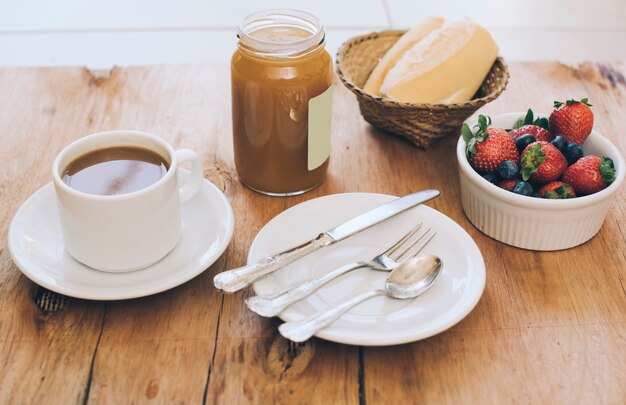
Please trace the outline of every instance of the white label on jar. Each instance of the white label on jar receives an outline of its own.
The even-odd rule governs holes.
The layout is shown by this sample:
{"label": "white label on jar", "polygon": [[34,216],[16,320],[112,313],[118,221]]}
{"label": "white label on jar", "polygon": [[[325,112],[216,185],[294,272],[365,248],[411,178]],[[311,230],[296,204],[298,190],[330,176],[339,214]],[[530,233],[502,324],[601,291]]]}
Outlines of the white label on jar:
{"label": "white label on jar", "polygon": [[332,84],[328,89],[319,95],[310,99],[308,105],[308,170],[311,171],[319,167],[328,159],[330,152],[330,137],[331,123],[332,101]]}

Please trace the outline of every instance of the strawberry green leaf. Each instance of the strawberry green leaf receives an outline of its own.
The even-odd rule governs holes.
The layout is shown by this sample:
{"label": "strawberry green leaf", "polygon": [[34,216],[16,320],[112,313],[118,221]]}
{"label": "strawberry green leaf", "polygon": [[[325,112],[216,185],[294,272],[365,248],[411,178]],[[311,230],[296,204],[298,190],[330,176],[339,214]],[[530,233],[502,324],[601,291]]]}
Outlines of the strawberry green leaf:
{"label": "strawberry green leaf", "polygon": [[571,188],[569,185],[565,184],[553,189],[555,190],[550,190],[545,193],[544,198],[553,199],[565,199],[572,198],[574,197],[570,194],[571,192]]}
{"label": "strawberry green leaf", "polygon": [[544,197],[544,198],[549,199],[559,199],[561,198],[559,195],[556,191],[556,190],[549,190],[545,192]]}
{"label": "strawberry green leaf", "polygon": [[486,117],[483,115],[479,115],[478,122],[479,125],[482,126],[486,126]]}
{"label": "strawberry green leaf", "polygon": [[481,115],[479,115],[478,120],[478,124],[477,124],[480,130],[484,131],[485,130],[491,125],[491,118],[487,116]]}
{"label": "strawberry green leaf", "polygon": [[489,123],[488,122],[488,117],[481,115],[479,115],[477,123],[474,127],[483,130],[487,129]]}
{"label": "strawberry green leaf", "polygon": [[539,167],[546,159],[545,153],[541,150],[541,144],[537,143],[529,148],[523,155],[521,161],[521,173],[523,181],[528,181],[533,174],[536,173]]}
{"label": "strawberry green leaf", "polygon": [[556,189],[555,191],[561,195],[561,198],[567,199],[568,198],[573,198],[572,193],[571,186],[567,184],[564,184]]}
{"label": "strawberry green leaf", "polygon": [[556,108],[557,108],[564,104],[563,102],[558,101],[554,101],[554,103],[553,107]]}
{"label": "strawberry green leaf", "polygon": [[524,124],[524,118],[521,118],[517,120],[513,126],[512,130],[513,129],[516,129],[522,127]]}
{"label": "strawberry green leaf", "polygon": [[463,138],[466,144],[468,144],[470,140],[474,137],[474,134],[466,123],[464,123],[462,127],[461,132]]}
{"label": "strawberry green leaf", "polygon": [[608,185],[612,183],[615,179],[615,170],[613,162],[610,158],[602,157],[599,170],[602,177],[607,184]]}
{"label": "strawberry green leaf", "polygon": [[531,169],[527,167],[525,167],[521,169],[521,176],[524,181],[528,181],[534,172],[536,172],[536,170],[534,171]]}
{"label": "strawberry green leaf", "polygon": [[543,117],[541,118],[537,118],[532,124],[539,127],[549,130],[549,122],[547,118]]}
{"label": "strawberry green leaf", "polygon": [[[589,103],[588,98],[582,98],[580,101],[575,99],[570,99],[566,101],[567,106],[575,104],[580,103],[584,104],[590,107],[593,105]],[[556,103],[555,101],[555,107],[556,105],[557,101]],[[560,104],[562,104],[561,102]]]}
{"label": "strawberry green leaf", "polygon": [[558,187],[553,190],[549,190],[544,194],[543,198],[548,198],[552,200],[561,200],[567,198],[574,198],[571,193],[572,189],[569,184],[564,184]]}
{"label": "strawberry green leaf", "polygon": [[475,145],[477,141],[477,138],[467,124],[463,124],[461,131],[464,140],[466,144],[466,148],[465,150],[466,156],[469,161],[472,155],[476,153]]}
{"label": "strawberry green leaf", "polygon": [[468,160],[470,159],[472,155],[476,154],[476,148],[475,146],[476,142],[476,138],[472,138],[467,142],[466,147],[466,156]]}
{"label": "strawberry green leaf", "polygon": [[491,123],[491,118],[483,115],[479,115],[477,124],[473,127],[477,129],[474,137],[476,141],[481,142],[485,140],[488,136],[486,131]]}
{"label": "strawberry green leaf", "polygon": [[606,160],[606,162],[611,168],[615,168],[613,160],[607,156],[602,156],[602,159]]}
{"label": "strawberry green leaf", "polygon": [[524,122],[524,125],[529,125],[533,123],[534,118],[534,114],[532,110],[532,109],[529,108],[523,122]]}

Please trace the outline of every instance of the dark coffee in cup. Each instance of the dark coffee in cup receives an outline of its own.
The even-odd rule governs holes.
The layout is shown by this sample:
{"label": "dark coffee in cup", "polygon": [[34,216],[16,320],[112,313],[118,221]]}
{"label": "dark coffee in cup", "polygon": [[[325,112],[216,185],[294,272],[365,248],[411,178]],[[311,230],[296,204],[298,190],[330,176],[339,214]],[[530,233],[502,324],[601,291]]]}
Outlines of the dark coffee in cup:
{"label": "dark coffee in cup", "polygon": [[137,147],[122,146],[95,150],[78,157],[69,164],[62,173],[62,181],[75,190],[94,195],[114,195],[125,194],[140,190],[154,184],[164,176],[169,168],[168,161],[154,151]]}
{"label": "dark coffee in cup", "polygon": [[[191,201],[204,187],[202,163],[198,155],[190,149],[175,149],[160,137],[144,132],[129,130],[116,130],[97,133],[76,140],[61,150],[52,164],[52,176],[65,249],[74,259],[93,269],[109,272],[126,272],[145,268],[161,260],[182,240],[181,205]],[[178,177],[180,166],[189,162],[191,169],[186,179]]]}

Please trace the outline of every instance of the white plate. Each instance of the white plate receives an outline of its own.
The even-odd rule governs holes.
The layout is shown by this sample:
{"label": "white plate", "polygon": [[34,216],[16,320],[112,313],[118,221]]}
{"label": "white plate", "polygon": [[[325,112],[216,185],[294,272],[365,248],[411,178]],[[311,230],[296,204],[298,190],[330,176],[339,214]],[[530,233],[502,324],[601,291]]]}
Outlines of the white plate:
{"label": "white plate", "polygon": [[[110,273],[94,270],[76,261],[65,251],[57,209],[55,193],[52,183],[47,184],[31,196],[17,211],[9,229],[8,246],[14,262],[26,276],[34,282],[50,290],[73,297],[96,300],[115,300],[141,297],[164,291],[180,285],[201,273],[217,260],[227,247],[232,237],[234,222],[232,210],[226,196],[215,186],[206,179],[198,194],[191,200],[182,205],[182,234],[180,242],[168,255],[156,264],[141,270],[125,273]],[[184,178],[190,173],[179,169],[179,177]]]}
{"label": "white plate", "polygon": [[[483,292],[485,283],[485,265],[480,251],[469,235],[457,224],[448,217],[429,207],[421,205],[334,245],[321,249],[258,281],[253,285],[254,291],[260,295],[274,292],[355,260],[367,260],[385,250],[420,221],[437,231],[437,235],[421,253],[438,255],[445,265],[437,282],[424,294],[413,300],[396,300],[385,297],[378,297],[367,301],[352,309],[334,323],[316,334],[320,338],[341,343],[372,346],[400,344],[424,339],[448,329],[464,318],[477,304]],[[351,193],[325,196],[302,203],[283,212],[271,220],[257,235],[250,248],[248,263],[252,263],[265,256],[281,251],[313,238],[318,234],[351,218],[396,198],[388,195],[363,193]],[[365,269],[360,269],[347,274],[327,285],[309,297],[287,308],[279,317],[286,321],[301,320],[365,290],[381,288],[388,273]]]}

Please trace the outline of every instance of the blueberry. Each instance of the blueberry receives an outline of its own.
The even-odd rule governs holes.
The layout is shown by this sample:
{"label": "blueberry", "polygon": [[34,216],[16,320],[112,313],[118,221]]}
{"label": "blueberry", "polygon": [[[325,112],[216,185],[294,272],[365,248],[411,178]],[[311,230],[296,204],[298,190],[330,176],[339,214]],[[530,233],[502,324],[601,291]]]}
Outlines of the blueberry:
{"label": "blueberry", "polygon": [[528,196],[532,196],[533,192],[533,188],[530,183],[523,181],[518,181],[520,182],[516,183],[512,190],[513,193],[516,193],[522,195]]}
{"label": "blueberry", "polygon": [[570,165],[574,163],[580,159],[583,155],[583,151],[581,146],[577,143],[570,143],[565,147],[564,154],[567,160]]}
{"label": "blueberry", "polygon": [[491,173],[487,173],[482,176],[484,179],[495,185],[499,184],[498,183],[498,179],[496,175]]}
{"label": "blueberry", "polygon": [[515,179],[519,173],[519,169],[518,164],[510,160],[504,160],[499,167],[497,171],[498,176],[503,180]]}
{"label": "blueberry", "polygon": [[551,144],[555,146],[559,151],[564,152],[565,149],[567,145],[567,141],[565,137],[560,135],[554,138],[551,142]]}
{"label": "blueberry", "polygon": [[530,144],[536,141],[536,139],[533,135],[529,134],[524,134],[516,139],[515,143],[519,153],[520,153]]}

